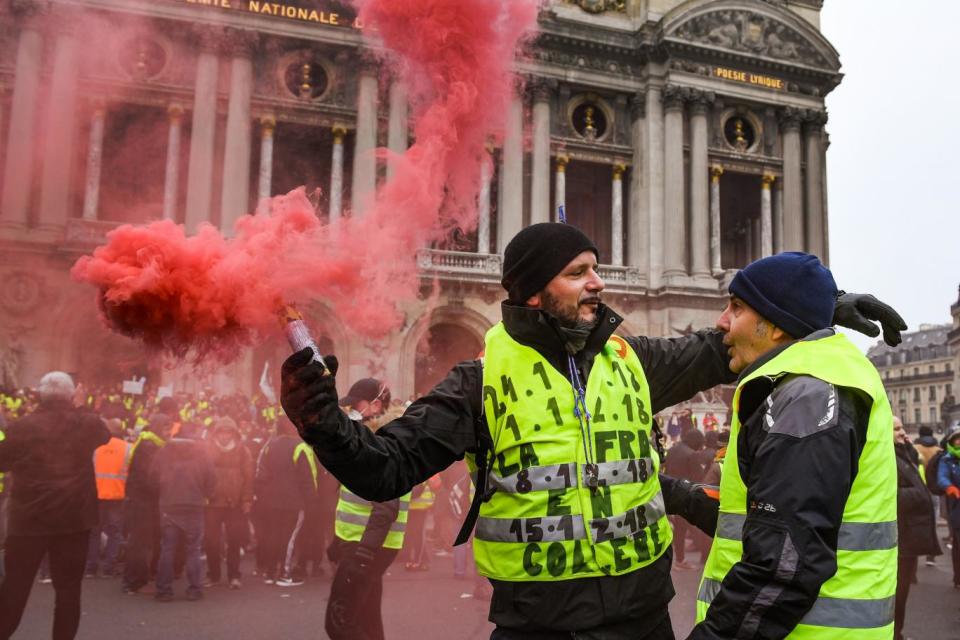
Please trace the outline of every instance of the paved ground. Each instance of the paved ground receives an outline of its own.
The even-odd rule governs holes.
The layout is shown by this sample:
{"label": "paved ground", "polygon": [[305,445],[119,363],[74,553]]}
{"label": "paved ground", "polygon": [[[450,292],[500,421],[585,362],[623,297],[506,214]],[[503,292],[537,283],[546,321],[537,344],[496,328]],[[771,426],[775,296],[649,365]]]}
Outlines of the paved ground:
{"label": "paved ground", "polygon": [[[302,587],[284,589],[247,580],[242,591],[230,591],[222,587],[209,589],[203,602],[191,602],[181,599],[166,604],[156,603],[150,595],[122,596],[117,580],[97,579],[84,582],[84,605],[79,640],[229,640],[325,638],[321,625],[330,581],[316,580]],[[386,579],[384,613],[387,636],[393,640],[487,640],[492,627],[486,620],[488,602],[469,597],[474,582],[452,578],[452,560],[437,557],[432,572],[410,574],[395,566]],[[935,567],[920,566],[919,582],[911,593],[907,622],[907,634],[919,640],[960,640],[960,593],[952,588],[948,557],[940,556]],[[14,639],[38,640],[49,637],[54,594],[49,585],[36,584],[21,627]],[[674,577],[678,593],[670,607],[677,636],[682,639],[693,625],[694,597],[699,575],[697,571],[675,571]]]}

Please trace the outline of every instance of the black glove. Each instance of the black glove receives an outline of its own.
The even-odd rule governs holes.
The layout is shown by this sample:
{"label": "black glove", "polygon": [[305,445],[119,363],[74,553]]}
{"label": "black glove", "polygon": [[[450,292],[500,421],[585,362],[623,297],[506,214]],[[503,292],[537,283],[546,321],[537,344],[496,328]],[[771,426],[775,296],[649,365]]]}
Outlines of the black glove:
{"label": "black glove", "polygon": [[327,368],[312,360],[314,354],[310,348],[306,348],[289,357],[282,365],[281,374],[281,404],[286,414],[299,430],[302,437],[309,431],[331,421],[330,411],[339,411],[335,377],[338,369],[338,359],[332,355],[323,356]]}
{"label": "black glove", "polygon": [[900,332],[907,329],[907,325],[895,309],[870,294],[857,294],[840,291],[836,300],[833,320],[833,324],[849,328],[874,338],[880,334],[880,330],[873,322],[878,321],[882,327],[884,342],[893,348],[902,342]]}

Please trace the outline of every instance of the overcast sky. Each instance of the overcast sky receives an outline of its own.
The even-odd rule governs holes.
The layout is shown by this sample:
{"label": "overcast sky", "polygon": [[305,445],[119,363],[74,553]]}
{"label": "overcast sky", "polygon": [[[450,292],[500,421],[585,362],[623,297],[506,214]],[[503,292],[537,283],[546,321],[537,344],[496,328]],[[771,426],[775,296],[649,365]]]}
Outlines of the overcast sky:
{"label": "overcast sky", "polygon": [[[960,3],[955,0],[825,0],[822,15],[822,32],[840,54],[844,81],[827,98],[831,144],[827,156],[831,266],[840,287],[848,291],[871,292],[896,307],[913,330],[921,323],[950,323],[950,305],[957,301],[960,278],[960,131],[960,38],[955,30],[960,22]],[[867,348],[873,340],[857,340],[859,346]]]}

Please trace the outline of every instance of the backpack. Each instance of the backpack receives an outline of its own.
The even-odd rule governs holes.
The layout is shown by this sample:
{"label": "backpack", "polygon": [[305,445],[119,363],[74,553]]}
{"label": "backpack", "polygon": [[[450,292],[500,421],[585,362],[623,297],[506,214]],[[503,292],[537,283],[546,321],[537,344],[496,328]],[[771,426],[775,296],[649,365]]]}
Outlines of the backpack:
{"label": "backpack", "polygon": [[927,481],[927,485],[930,492],[934,495],[940,496],[945,495],[937,480],[939,467],[941,461],[945,454],[942,450],[936,453],[926,464],[925,469],[925,477]]}

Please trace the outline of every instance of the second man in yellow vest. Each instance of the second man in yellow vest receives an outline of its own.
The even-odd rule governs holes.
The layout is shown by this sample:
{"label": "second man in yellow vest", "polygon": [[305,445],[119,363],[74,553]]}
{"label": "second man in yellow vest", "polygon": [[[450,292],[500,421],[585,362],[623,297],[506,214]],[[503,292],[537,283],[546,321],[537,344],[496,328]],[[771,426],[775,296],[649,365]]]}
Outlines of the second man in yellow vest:
{"label": "second man in yellow vest", "polygon": [[741,271],[730,284],[730,302],[717,321],[731,358],[729,368],[740,376],[733,399],[731,433],[720,484],[718,511],[696,508],[703,500],[692,500],[689,483],[663,479],[668,510],[681,512],[715,536],[697,596],[697,625],[687,640],[746,639],[889,640],[893,635],[897,563],[897,477],[891,433],[892,415],[880,377],[865,356],[844,336],[831,327],[837,289],[832,274],[814,255],[792,252],[757,260]]}

